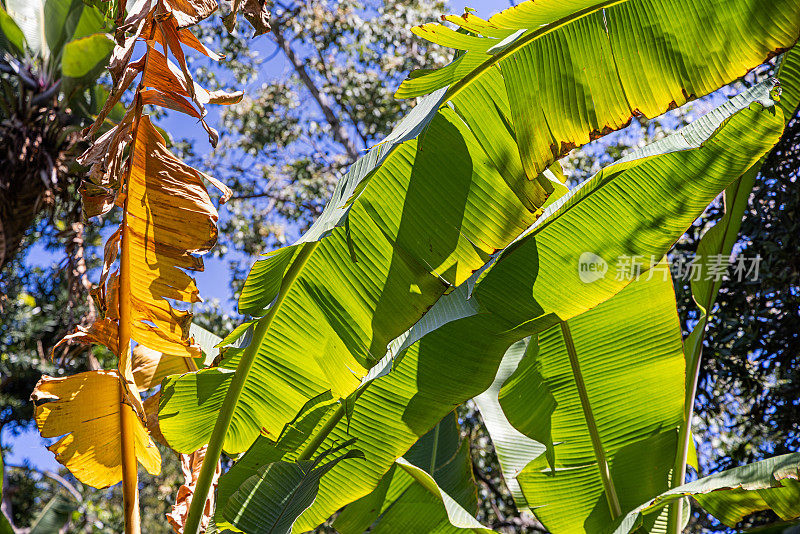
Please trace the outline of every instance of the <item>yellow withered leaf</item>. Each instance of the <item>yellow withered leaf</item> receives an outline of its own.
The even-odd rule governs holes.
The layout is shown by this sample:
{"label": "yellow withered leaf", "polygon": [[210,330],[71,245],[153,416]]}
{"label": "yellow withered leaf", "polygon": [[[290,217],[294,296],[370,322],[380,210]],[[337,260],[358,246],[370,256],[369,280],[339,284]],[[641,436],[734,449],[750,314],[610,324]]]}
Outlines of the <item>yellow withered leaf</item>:
{"label": "yellow withered leaf", "polygon": [[[148,41],[147,45],[149,54],[147,68],[144,72],[144,85],[164,93],[174,93],[195,101],[203,115],[206,103],[225,105],[235,104],[241,101],[243,97],[243,91],[230,92],[219,90],[210,92],[192,80],[187,78],[179,67],[161,53],[154,45],[155,41]],[[191,89],[189,83],[193,84]]]}
{"label": "yellow withered leaf", "polygon": [[194,25],[206,18],[217,9],[217,2],[214,0],[163,0],[163,5],[165,9],[173,14],[179,28],[183,28]]}
{"label": "yellow withered leaf", "polygon": [[195,370],[197,368],[192,366],[186,358],[167,355],[138,344],[132,351],[132,364],[134,380],[139,390],[144,391],[159,385],[165,377],[174,374],[181,374]]}
{"label": "yellow withered leaf", "polygon": [[200,349],[189,337],[188,332],[191,316],[188,312],[175,309],[166,299],[192,303],[200,300],[195,282],[184,270],[199,271],[203,269],[202,259],[195,255],[206,253],[215,243],[217,238],[217,212],[203,184],[202,175],[169,152],[163,139],[146,115],[141,117],[135,136],[128,188],[127,210],[125,220],[124,239],[130,248],[128,271],[131,278],[131,337],[139,343],[153,350],[169,355],[185,357],[200,357]]}
{"label": "yellow withered leaf", "polygon": [[54,351],[66,343],[78,343],[86,345],[93,344],[98,344],[103,345],[116,354],[118,351],[118,335],[116,323],[106,318],[96,320],[90,327],[77,326],[75,332],[65,336],[54,346],[53,351]]}
{"label": "yellow withered leaf", "polygon": [[[127,398],[123,383],[117,371],[91,371],[61,378],[43,376],[30,396],[35,406],[35,418],[42,436],[48,438],[63,437],[49,447],[58,461],[66,467],[83,483],[100,488],[112,485],[122,480],[121,410],[133,410],[130,405],[121,400]],[[133,439],[137,459],[150,474],[158,474],[160,470],[160,454],[140,419],[136,417],[136,425]]]}
{"label": "yellow withered leaf", "polygon": [[[204,446],[192,454],[180,454],[181,466],[185,481],[180,487],[176,496],[176,501],[171,510],[167,515],[167,519],[175,532],[183,534],[189,508],[191,504],[202,464],[208,447]],[[207,496],[201,521],[201,529],[206,530],[214,510],[214,492],[221,474],[221,466],[218,461],[212,480],[212,489]]]}
{"label": "yellow withered leaf", "polygon": [[152,439],[165,446],[170,447],[160,430],[158,418],[158,411],[161,394],[160,390],[143,401],[143,407],[145,415],[147,429]]}

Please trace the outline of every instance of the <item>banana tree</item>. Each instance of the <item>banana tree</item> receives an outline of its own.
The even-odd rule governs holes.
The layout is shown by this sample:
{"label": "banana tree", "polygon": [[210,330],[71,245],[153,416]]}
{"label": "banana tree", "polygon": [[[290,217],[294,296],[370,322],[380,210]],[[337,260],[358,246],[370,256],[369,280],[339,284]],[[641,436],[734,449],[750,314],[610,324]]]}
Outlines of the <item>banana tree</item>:
{"label": "banana tree", "polygon": [[[598,322],[593,316],[607,300],[613,310],[630,306],[614,304],[614,296],[665,302],[671,298],[670,285],[652,289],[609,278],[587,285],[580,279],[576,266],[583,251],[596,250],[611,257],[623,254],[661,257],[719,192],[761,157],[779,139],[784,120],[770,99],[771,81],[735,99],[682,132],[647,150],[644,158],[627,160],[607,169],[549,206],[535,223],[485,267],[440,300],[412,330],[395,342],[388,358],[347,402],[333,403],[299,440],[293,450],[282,452],[281,461],[305,461],[353,438],[364,459],[337,463],[321,480],[315,501],[295,521],[293,531],[300,532],[314,527],[342,506],[371,493],[401,456],[456,406],[489,387],[506,349],[514,341],[555,328],[571,332],[569,321]],[[663,359],[665,368],[679,375],[683,366],[676,320],[663,320],[669,351]],[[673,388],[670,413],[659,413],[644,424],[646,430],[672,424],[672,440],[675,444],[682,406],[679,387]],[[270,438],[262,436],[229,474],[222,476],[221,489],[235,471],[238,477],[253,473]],[[654,475],[649,489],[616,506],[617,517],[639,504],[630,502],[646,494],[653,498],[665,484],[665,476]],[[256,502],[271,484],[248,485],[249,496],[240,495],[237,502]],[[221,491],[217,514],[225,521],[226,494]],[[604,524],[609,526],[615,518],[610,510]],[[602,234],[591,230],[598,224],[606,230]]]}
{"label": "banana tree", "polygon": [[[296,244],[274,252],[253,267],[240,300],[240,310],[260,318],[247,325],[252,341],[245,349],[228,351],[217,367],[166,381],[158,418],[168,443],[186,453],[210,444],[197,491],[208,492],[215,461],[223,451],[240,454],[262,435],[277,435],[307,401],[327,391],[342,399],[356,391],[372,366],[381,358],[389,341],[411,327],[441,295],[466,281],[497,249],[507,246],[540,212],[557,187],[544,171],[574,146],[624,126],[636,113],[653,116],[726,84],[792,44],[800,32],[796,3],[790,0],[771,2],[769,11],[746,0],[727,2],[724,10],[710,0],[677,11],[666,3],[629,1],[602,3],[525,2],[486,21],[471,14],[447,19],[463,28],[464,33],[429,24],[415,31],[427,38],[465,51],[440,71],[417,73],[399,89],[398,96],[416,96],[431,91],[387,139],[358,161],[340,182],[320,219]],[[202,510],[199,502],[190,514],[192,529]],[[729,46],[728,34],[740,39],[738,47]]]}
{"label": "banana tree", "polygon": [[[535,327],[540,333],[539,354],[531,357],[518,377],[513,377],[505,406],[508,417],[518,416],[517,427],[548,445],[548,453],[527,465],[518,478],[527,499],[538,504],[537,514],[555,532],[604,531],[641,501],[668,489],[682,419],[684,362],[672,288],[662,277],[633,283],[609,300],[572,318],[560,319],[569,313],[569,303],[557,302],[555,306],[567,306],[549,323]],[[508,306],[518,294],[523,302],[531,292],[488,283],[495,271],[491,270],[475,283],[473,313],[481,313],[500,294],[507,306],[496,309],[518,312],[524,304]],[[506,263],[507,280],[545,276],[547,254],[565,254],[563,244],[572,245],[565,237],[560,250],[543,242],[539,248],[538,274],[530,275],[523,266],[538,263],[520,260],[521,248],[509,247]],[[441,334],[440,363],[466,365],[454,359],[468,333],[477,327],[473,326]],[[743,506],[747,512],[772,507],[789,518],[800,514],[796,507]],[[676,137],[679,144],[708,129],[701,123]],[[676,144],[670,139],[642,152],[650,156]],[[403,419],[406,425],[420,412],[408,402]],[[443,387],[444,376],[430,377],[434,365],[428,367],[427,379]],[[586,242],[597,238],[575,227],[574,234]],[[530,316],[548,311],[539,305],[528,308]],[[574,251],[571,264],[576,279],[579,253]],[[630,198],[637,198],[631,188],[616,184]],[[447,324],[418,341],[424,346],[425,340],[447,328]],[[548,235],[547,221],[542,222],[541,239]],[[487,352],[472,353],[475,359],[487,358]],[[585,184],[587,199],[597,192]],[[723,164],[716,171],[723,172],[736,169]],[[432,394],[424,395],[419,377],[419,397],[426,399]],[[575,294],[567,287],[560,297]],[[397,399],[386,400],[384,406],[397,404]],[[722,135],[736,116],[716,134]],[[790,467],[780,479],[793,476]],[[571,278],[561,272],[562,285]],[[792,457],[790,465],[797,469],[797,457]],[[571,198],[566,197],[563,207],[568,210]],[[511,324],[526,324],[522,316]],[[704,143],[706,149],[713,143],[713,138]],[[563,239],[566,234],[550,229]],[[495,269],[503,264],[502,254]],[[524,387],[513,387],[527,381]],[[790,489],[783,493],[794,496]]]}

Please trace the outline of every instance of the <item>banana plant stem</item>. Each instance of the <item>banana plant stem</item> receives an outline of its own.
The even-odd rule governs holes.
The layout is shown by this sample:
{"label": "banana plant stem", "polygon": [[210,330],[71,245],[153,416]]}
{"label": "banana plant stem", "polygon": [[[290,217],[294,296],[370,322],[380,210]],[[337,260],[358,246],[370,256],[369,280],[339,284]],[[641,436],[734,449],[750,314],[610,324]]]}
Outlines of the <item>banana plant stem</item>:
{"label": "banana plant stem", "polygon": [[[124,401],[128,393],[125,385],[120,384],[120,430],[123,506],[125,529],[125,534],[139,534],[141,530],[139,504],[137,462],[134,438],[138,422],[136,412]],[[118,358],[118,369],[122,381],[128,383],[133,382],[131,359],[131,345],[132,303],[130,233],[128,226],[128,195],[133,163],[130,163],[126,183],[126,195],[123,207],[123,217],[120,238],[120,253],[118,313],[119,317],[118,330],[119,349]],[[136,106],[136,118],[132,127],[131,161],[135,150],[136,139],[142,107],[138,96],[133,106]],[[134,386],[131,391],[137,391]]]}
{"label": "banana plant stem", "polygon": [[569,326],[566,321],[562,321],[560,325],[577,389],[579,394],[581,405],[588,428],[601,477],[612,518],[615,519],[622,514],[621,508],[609,466],[600,437],[599,432],[590,403],[587,390],[580,367],[576,350]]}
{"label": "banana plant stem", "polygon": [[[694,337],[692,345],[689,349],[686,372],[687,380],[683,422],[679,432],[678,451],[673,469],[673,488],[682,485],[685,480],[688,455],[691,442],[691,424],[701,361],[704,334],[708,316],[704,314],[694,329],[700,332]],[[668,533],[673,534],[680,534],[683,521],[683,507],[680,500],[670,506],[668,521]]]}
{"label": "banana plant stem", "polygon": [[[136,459],[134,439],[137,422],[137,417],[132,408],[122,400],[126,398],[125,387],[120,383],[120,430],[123,501],[123,506],[126,534],[138,534],[140,530],[140,515],[138,501],[137,459]],[[130,260],[129,241],[126,229],[126,217],[124,217],[121,244],[119,305],[119,364],[121,379],[125,381],[132,377],[130,371],[130,327],[131,321],[129,264]]]}
{"label": "banana plant stem", "polygon": [[137,422],[137,417],[133,410],[127,404],[121,403],[120,409],[122,432],[122,460],[123,482],[123,506],[125,521],[125,534],[139,534],[141,530],[139,504],[137,468],[137,459],[135,453],[135,446],[133,438]]}
{"label": "banana plant stem", "polygon": [[318,242],[304,244],[285,276],[276,300],[266,315],[257,321],[250,344],[245,349],[225,397],[209,441],[207,450],[202,464],[184,528],[184,534],[198,534],[205,506],[205,502],[210,490],[217,463],[221,455],[225,437],[230,426],[238,402],[262,340],[266,334],[275,315],[292,285],[317,246]]}

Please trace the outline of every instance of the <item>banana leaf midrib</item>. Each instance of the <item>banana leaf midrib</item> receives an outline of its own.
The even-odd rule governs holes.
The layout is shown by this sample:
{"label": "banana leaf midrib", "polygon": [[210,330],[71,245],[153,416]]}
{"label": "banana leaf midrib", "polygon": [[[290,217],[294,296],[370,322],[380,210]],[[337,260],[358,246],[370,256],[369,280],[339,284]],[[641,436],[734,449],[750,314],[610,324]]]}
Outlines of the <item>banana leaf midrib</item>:
{"label": "banana leaf midrib", "polygon": [[610,471],[609,465],[599,432],[590,401],[586,384],[583,377],[578,356],[567,321],[560,321],[560,328],[568,356],[571,370],[589,435],[591,440],[593,452],[597,461],[597,465],[602,481],[612,519],[619,517],[622,513],[618,497]]}

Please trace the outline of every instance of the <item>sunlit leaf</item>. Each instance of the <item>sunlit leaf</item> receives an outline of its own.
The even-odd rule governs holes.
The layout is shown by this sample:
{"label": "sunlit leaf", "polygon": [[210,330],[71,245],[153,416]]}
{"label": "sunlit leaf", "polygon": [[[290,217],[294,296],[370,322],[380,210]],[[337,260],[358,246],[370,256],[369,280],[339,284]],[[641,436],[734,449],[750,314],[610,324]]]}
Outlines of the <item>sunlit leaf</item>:
{"label": "sunlit leaf", "polygon": [[[609,276],[588,284],[580,280],[579,257],[591,250],[611,261],[619,256],[662,257],[713,198],[764,154],[779,139],[783,126],[782,114],[772,107],[748,103],[763,87],[718,110],[659,145],[663,153],[611,165],[549,207],[538,221],[520,238],[496,257],[487,269],[440,300],[401,343],[392,371],[372,381],[357,400],[350,418],[335,427],[324,443],[356,437],[367,462],[362,470],[344,464],[333,469],[323,481],[315,504],[300,518],[302,528],[313,528],[343,505],[372,491],[395,461],[452,408],[490,387],[502,357],[511,343],[578,316],[622,291],[632,281]],[[604,232],[592,231],[599,226]]]}
{"label": "sunlit leaf", "polygon": [[[535,219],[536,195],[540,193],[539,206],[547,198],[537,181],[524,180],[510,184],[483,148],[484,144],[452,109],[435,112],[436,97],[425,99],[383,144],[376,147],[354,165],[339,185],[324,213],[299,243],[272,253],[255,264],[241,294],[240,311],[263,318],[253,327],[253,364],[242,389],[225,442],[227,452],[246,451],[263,429],[276,436],[306,401],[328,390],[343,399],[358,387],[360,380],[385,352],[387,344],[414,323],[451,285],[462,282],[498,248],[507,244]],[[198,405],[196,391],[212,382],[219,392],[226,388],[231,375],[218,382],[203,380],[203,374],[221,378],[218,371],[205,370],[168,381],[162,406],[162,430],[173,448],[190,452],[209,440],[222,397],[209,391]],[[219,366],[234,370],[247,349],[228,351]]]}
{"label": "sunlit leaf", "polygon": [[538,350],[521,361],[516,371],[505,383],[500,393],[500,403],[511,424],[523,433],[548,447],[547,453],[528,463],[515,478],[528,502],[536,504],[535,515],[548,529],[555,532],[603,531],[614,519],[649,497],[668,490],[678,439],[678,430],[683,420],[685,369],[681,332],[668,263],[662,262],[639,280],[631,283],[615,296],[592,309],[538,334]]}
{"label": "sunlit leaf", "polygon": [[643,523],[643,518],[658,512],[661,508],[685,495],[691,496],[705,509],[726,525],[733,527],[746,516],[761,510],[773,510],[783,521],[800,517],[800,454],[795,453],[775,457],[751,464],[716,473],[667,491],[638,507],[625,516],[612,534],[627,534]]}
{"label": "sunlit leaf", "polygon": [[113,40],[106,34],[99,33],[68,42],[64,47],[62,61],[62,72],[64,76],[75,78],[82,78],[93,73],[100,67],[104,66],[105,62],[114,46]]}
{"label": "sunlit leaf", "polygon": [[[115,484],[122,479],[121,430],[121,409],[134,413],[134,408],[127,401],[119,402],[129,397],[124,384],[117,371],[89,371],[63,378],[43,377],[37,385],[32,397],[35,407],[36,422],[43,438],[61,438],[48,448],[56,455],[56,459],[71,471],[73,475],[84,483],[100,488]],[[133,438],[137,459],[151,474],[158,474],[160,467],[160,455],[155,445],[149,437],[144,423],[137,418],[137,424]]]}
{"label": "sunlit leaf", "polygon": [[368,495],[349,505],[338,514],[333,526],[341,534],[360,534],[368,529],[375,534],[395,532],[402,528],[418,532],[462,532],[466,530],[477,532],[491,532],[473,517],[477,506],[475,482],[472,475],[472,465],[468,440],[461,440],[455,414],[451,413],[424,436],[389,470],[375,490]]}
{"label": "sunlit leaf", "polygon": [[259,469],[257,473],[246,479],[227,501],[224,508],[218,512],[217,527],[226,528],[220,517],[233,526],[247,532],[271,532],[277,534],[289,534],[298,517],[314,502],[319,488],[320,481],[331,469],[344,460],[362,458],[363,454],[355,448],[337,455],[343,445],[321,452],[316,459],[295,462],[281,461],[271,462]]}
{"label": "sunlit leaf", "polygon": [[796,43],[800,31],[797,0],[775,0],[765,4],[759,0],[701,0],[677,4],[665,1],[633,0],[597,2],[593,0],[539,0],[523,2],[496,14],[485,21],[470,13],[446,19],[478,35],[462,35],[433,22],[415,29],[416,34],[435,43],[467,51],[444,68],[411,75],[396,92],[399,97],[415,97],[449,85],[447,101],[480,84],[491,85],[497,93],[508,95],[513,128],[526,174],[533,177],[571,149],[627,124],[635,114],[652,118],[733,81],[771,57]]}

